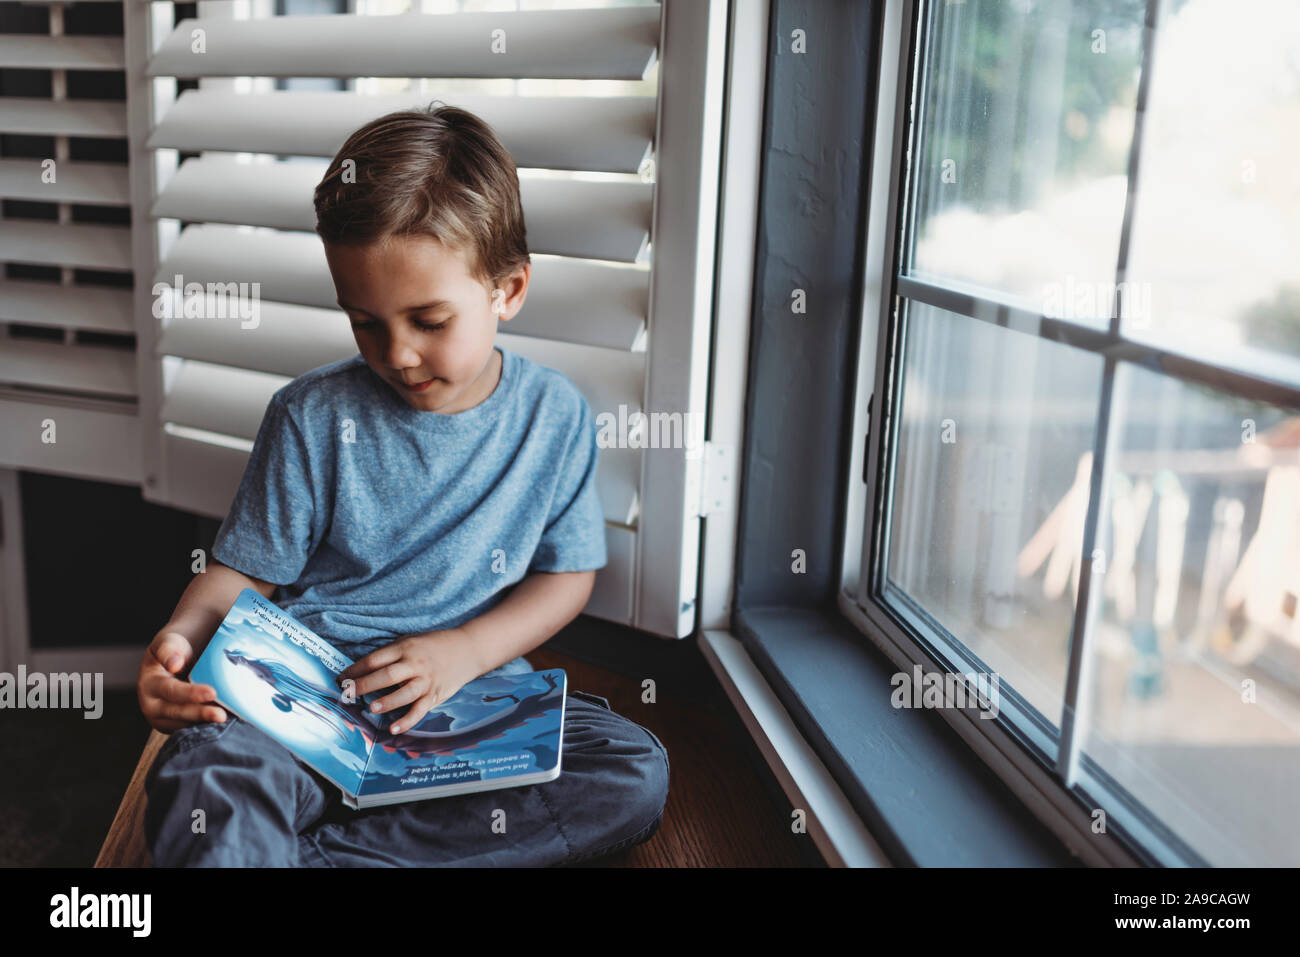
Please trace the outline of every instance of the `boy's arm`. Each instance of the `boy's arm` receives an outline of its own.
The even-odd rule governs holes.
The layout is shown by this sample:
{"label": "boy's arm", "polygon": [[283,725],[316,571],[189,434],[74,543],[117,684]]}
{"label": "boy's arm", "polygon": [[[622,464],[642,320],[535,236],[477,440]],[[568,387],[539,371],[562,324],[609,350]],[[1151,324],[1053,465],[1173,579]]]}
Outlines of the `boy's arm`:
{"label": "boy's arm", "polygon": [[195,575],[178,602],[170,619],[159,632],[178,632],[187,637],[193,646],[196,657],[200,654],[244,588],[252,588],[269,599],[279,586],[250,576],[215,560],[210,560],[206,571]]}
{"label": "boy's arm", "polygon": [[278,585],[249,576],[214,560],[209,563],[207,570],[195,576],[182,595],[170,619],[154,637],[144,655],[137,680],[137,692],[142,713],[154,728],[167,733],[192,723],[207,720],[224,720],[224,712],[214,705],[215,691],[210,685],[193,685],[181,678],[197,659],[243,589],[251,587],[269,599]]}
{"label": "boy's arm", "polygon": [[596,570],[556,573],[538,572],[527,576],[518,583],[506,598],[488,612],[453,629],[463,634],[475,662],[476,676],[496,668],[539,647],[576,617],[587,603],[594,587]]}

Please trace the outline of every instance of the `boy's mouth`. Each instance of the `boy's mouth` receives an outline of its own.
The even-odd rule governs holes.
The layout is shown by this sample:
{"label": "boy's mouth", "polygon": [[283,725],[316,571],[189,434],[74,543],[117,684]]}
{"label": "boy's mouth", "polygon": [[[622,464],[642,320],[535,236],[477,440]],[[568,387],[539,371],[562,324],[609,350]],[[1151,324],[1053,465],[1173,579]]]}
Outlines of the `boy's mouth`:
{"label": "boy's mouth", "polygon": [[408,391],[417,393],[427,390],[435,380],[434,379],[430,379],[415,385],[411,385],[404,382],[400,382],[401,386]]}

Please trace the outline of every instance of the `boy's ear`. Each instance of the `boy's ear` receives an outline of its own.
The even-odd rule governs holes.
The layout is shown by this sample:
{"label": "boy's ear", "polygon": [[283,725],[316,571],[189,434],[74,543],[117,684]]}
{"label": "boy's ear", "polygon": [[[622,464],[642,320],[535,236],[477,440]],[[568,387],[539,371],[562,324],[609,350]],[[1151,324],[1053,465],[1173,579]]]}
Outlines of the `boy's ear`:
{"label": "boy's ear", "polygon": [[492,298],[492,312],[497,315],[497,318],[502,321],[508,321],[512,317],[505,315],[506,295],[506,291],[499,287],[493,291]]}
{"label": "boy's ear", "polygon": [[[492,292],[492,311],[502,321],[507,321],[522,308],[531,276],[531,263],[527,263],[519,270],[508,278]],[[511,314],[507,315],[508,310]]]}

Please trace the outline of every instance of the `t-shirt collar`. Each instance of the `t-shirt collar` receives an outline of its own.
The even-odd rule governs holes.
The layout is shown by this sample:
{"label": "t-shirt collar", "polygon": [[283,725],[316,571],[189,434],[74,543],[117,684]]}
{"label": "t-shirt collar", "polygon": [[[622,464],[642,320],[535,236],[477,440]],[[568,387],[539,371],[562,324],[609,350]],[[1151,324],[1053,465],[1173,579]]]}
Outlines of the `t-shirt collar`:
{"label": "t-shirt collar", "polygon": [[462,431],[481,427],[494,419],[507,400],[507,394],[514,386],[516,372],[513,353],[495,345],[494,349],[502,354],[500,378],[492,393],[476,406],[458,413],[441,413],[416,409],[410,405],[387,383],[374,373],[361,357],[360,362],[366,369],[368,381],[395,419],[422,430],[436,432]]}

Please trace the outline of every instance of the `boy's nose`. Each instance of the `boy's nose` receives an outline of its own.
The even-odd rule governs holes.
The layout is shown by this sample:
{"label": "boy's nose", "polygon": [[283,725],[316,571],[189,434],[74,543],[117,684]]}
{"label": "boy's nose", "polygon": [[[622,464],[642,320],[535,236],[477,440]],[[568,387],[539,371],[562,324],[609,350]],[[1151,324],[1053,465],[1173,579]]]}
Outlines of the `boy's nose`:
{"label": "boy's nose", "polygon": [[383,362],[392,370],[399,371],[423,364],[419,354],[407,341],[400,337],[390,337],[383,348]]}

